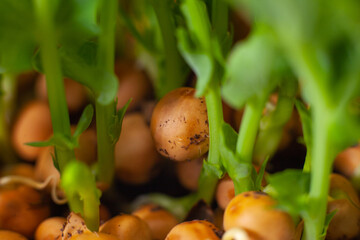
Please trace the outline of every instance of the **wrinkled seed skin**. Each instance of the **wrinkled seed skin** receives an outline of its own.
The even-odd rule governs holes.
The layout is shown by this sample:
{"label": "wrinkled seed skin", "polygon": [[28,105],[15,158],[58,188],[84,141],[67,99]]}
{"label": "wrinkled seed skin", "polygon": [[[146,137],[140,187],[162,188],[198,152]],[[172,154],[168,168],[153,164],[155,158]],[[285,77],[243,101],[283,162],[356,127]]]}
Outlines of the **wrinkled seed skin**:
{"label": "wrinkled seed skin", "polygon": [[156,106],[153,113],[151,123],[151,130],[158,152],[164,156],[173,160],[180,161],[196,159],[206,153],[209,147],[209,130],[206,103],[204,98],[194,98],[195,89],[186,87],[173,90],[161,99]]}
{"label": "wrinkled seed skin", "polygon": [[221,238],[222,231],[217,228],[211,223],[207,221],[201,220],[192,220],[194,221],[184,222],[179,224],[174,227],[169,233],[165,239],[166,240],[220,240]]}
{"label": "wrinkled seed skin", "polygon": [[247,192],[240,194],[233,198],[226,208],[224,215],[224,229],[227,230],[236,227],[242,228],[248,232],[252,232],[257,235],[263,240],[290,240],[294,239],[295,233],[295,226],[291,218],[287,213],[274,209],[276,202],[266,194],[252,191],[253,192]]}
{"label": "wrinkled seed skin", "polygon": [[6,230],[0,230],[0,239],[3,240],[27,240],[27,238],[26,238],[20,234],[19,233]]}
{"label": "wrinkled seed skin", "polygon": [[169,212],[162,208],[156,205],[152,204],[148,204],[141,207],[132,213],[133,215],[137,216],[143,220],[147,223],[151,231],[152,237],[152,239],[165,239],[166,236],[174,226],[178,224],[178,222],[176,218]]}
{"label": "wrinkled seed skin", "polygon": [[149,226],[142,220],[139,217],[131,215],[123,214],[124,215],[119,215],[112,218],[100,226],[100,232],[116,236],[117,237],[122,240],[128,240],[126,239],[137,240],[151,240],[151,232]]}

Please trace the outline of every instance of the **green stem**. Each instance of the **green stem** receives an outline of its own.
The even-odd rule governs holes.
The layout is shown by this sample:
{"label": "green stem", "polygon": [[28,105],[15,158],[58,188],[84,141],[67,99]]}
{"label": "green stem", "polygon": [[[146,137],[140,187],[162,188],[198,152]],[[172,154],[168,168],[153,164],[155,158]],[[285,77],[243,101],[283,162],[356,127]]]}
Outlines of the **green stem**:
{"label": "green stem", "polygon": [[165,66],[164,70],[159,65],[159,71],[164,71],[164,74],[160,74],[159,80],[156,83],[156,94],[158,98],[160,98],[170,91],[177,88],[182,86],[185,82],[188,71],[180,54],[178,50],[177,43],[176,34],[176,28],[172,13],[172,10],[170,6],[171,1],[165,0],[151,0],[159,25],[161,33],[162,38],[162,42],[164,50],[164,57],[161,61]]}
{"label": "green stem", "polygon": [[[35,9],[36,13],[40,36],[40,44],[41,50],[40,52],[46,78],[48,97],[54,135],[60,135],[66,138],[71,138],[70,121],[66,101],[63,80],[57,48],[55,27],[53,23],[54,13],[51,9],[51,2],[44,0],[34,0]],[[68,161],[75,158],[74,151],[70,149],[57,147],[55,146],[58,161],[61,173]]]}
{"label": "green stem", "polygon": [[98,67],[106,70],[111,73],[114,71],[115,51],[115,31],[117,15],[118,5],[118,1],[114,0],[101,0],[100,17],[100,21],[101,33],[99,37],[98,61]]}
{"label": "green stem", "polygon": [[311,174],[311,181],[309,197],[309,208],[306,217],[304,217],[305,229],[305,236],[307,240],[320,239],[323,232],[324,225],[326,216],[327,200],[329,185],[329,178],[331,173],[332,163],[335,156],[334,146],[329,135],[330,129],[330,124],[326,119],[331,116],[331,115],[324,111],[317,110],[314,115],[313,142]]}
{"label": "green stem", "polygon": [[[114,111],[116,107],[115,101],[113,101],[105,106],[97,101],[95,106],[96,110],[96,125],[97,131],[98,153],[98,168],[97,177],[100,182],[107,184],[111,184],[114,174],[114,143],[110,134],[111,128],[114,122]],[[115,51],[115,33],[116,21],[118,6],[118,0],[103,0],[101,5],[100,14],[100,19],[101,33],[99,37],[98,60],[98,68],[106,70],[110,73],[114,73]]]}
{"label": "green stem", "polygon": [[[221,129],[223,121],[223,117],[221,97],[220,84],[213,80],[210,85],[205,95],[206,102],[208,115],[209,129],[209,151],[207,160],[207,164],[220,168],[221,164],[220,159],[220,137]],[[198,192],[199,199],[203,199],[209,204],[211,204],[215,190],[218,179],[215,173],[203,168],[199,181],[199,185]]]}
{"label": "green stem", "polygon": [[97,136],[98,148],[97,146],[98,154],[98,160],[97,179],[101,182],[107,184],[111,184],[114,176],[114,157],[115,159],[114,150],[114,146],[113,139],[109,136],[110,127],[113,123],[113,119],[115,106],[114,107],[112,103],[106,106],[100,104],[96,102],[95,109],[96,107],[96,120]]}
{"label": "green stem", "polygon": [[211,12],[212,24],[214,31],[216,35],[219,39],[220,40],[224,39],[227,36],[228,32],[228,17],[229,13],[228,6],[227,2],[223,0],[212,0]]}
{"label": "green stem", "polygon": [[[329,99],[326,87],[324,85],[326,78],[326,73],[323,69],[318,60],[315,51],[309,46],[304,44],[300,46],[293,46],[292,49],[293,58],[301,79],[303,82],[305,96],[313,107],[313,125],[312,129],[313,135],[312,151],[310,156],[311,162],[311,178],[309,198],[309,208],[304,215],[304,223],[305,239],[310,240],[316,240],[320,239],[323,232],[326,215],[327,200],[329,185],[329,178],[331,171],[333,161],[335,157],[335,151],[336,147],[331,141],[329,134],[331,130],[330,123],[332,114],[330,106],[328,102]],[[305,165],[309,168],[309,160]]]}
{"label": "green stem", "polygon": [[257,101],[249,101],[246,105],[243,117],[241,122],[240,129],[236,149],[236,153],[237,157],[241,159],[241,161],[248,163],[252,163],[252,158],[254,146],[262,114],[263,109],[265,104],[265,100],[259,100]]}
{"label": "green stem", "polygon": [[10,142],[9,130],[11,119],[14,109],[14,103],[16,96],[16,79],[15,75],[9,74],[3,74],[0,78],[0,137],[0,151],[2,154],[2,163],[7,164],[14,163],[16,159],[11,146]]}
{"label": "green stem", "polygon": [[256,138],[259,127],[260,121],[265,103],[265,96],[260,99],[255,99],[250,101],[246,104],[244,114],[241,123],[236,148],[236,156],[239,161],[244,164],[248,165],[249,169],[248,168],[249,176],[239,179],[233,179],[235,187],[235,193],[238,194],[242,192],[253,190],[254,186],[251,176],[252,167],[252,160],[255,143]]}

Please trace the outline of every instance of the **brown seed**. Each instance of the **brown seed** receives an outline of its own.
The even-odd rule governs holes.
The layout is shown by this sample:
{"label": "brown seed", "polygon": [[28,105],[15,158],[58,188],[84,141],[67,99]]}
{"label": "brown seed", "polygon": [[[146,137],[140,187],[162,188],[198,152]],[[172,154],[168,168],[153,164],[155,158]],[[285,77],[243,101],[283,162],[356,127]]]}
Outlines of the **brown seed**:
{"label": "brown seed", "polygon": [[138,113],[131,113],[124,117],[121,135],[115,147],[115,161],[116,175],[121,181],[133,184],[141,184],[147,182],[152,177],[154,168],[160,159],[155,147],[149,128],[145,121],[144,117]]}
{"label": "brown seed", "polygon": [[208,151],[209,138],[209,131],[207,121],[207,113],[206,104],[203,98],[196,98],[194,95],[196,90],[192,88],[179,88],[170,92],[159,101],[154,110],[151,122],[151,130],[157,150],[164,156],[177,161],[189,160],[198,158]]}
{"label": "brown seed", "polygon": [[60,240],[62,235],[62,229],[65,223],[66,223],[66,219],[62,217],[53,217],[45,220],[37,227],[35,234],[35,240]]}
{"label": "brown seed", "polygon": [[131,215],[123,214],[112,218],[103,224],[100,228],[100,232],[116,236],[120,239],[143,240],[151,240],[151,232],[148,225],[142,220],[139,217]]}
{"label": "brown seed", "polygon": [[133,215],[137,216],[146,222],[149,226],[151,231],[152,239],[164,239],[169,232],[178,222],[176,218],[169,212],[162,208],[156,205],[152,204],[148,204],[141,207],[132,213]]}
{"label": "brown seed", "polygon": [[20,185],[13,189],[1,189],[0,194],[0,209],[3,209],[0,213],[0,228],[3,229],[15,231],[27,237],[31,238],[33,235],[38,225],[45,219],[49,216],[50,212],[49,206],[46,203],[44,197],[37,191],[29,187]]}
{"label": "brown seed", "polygon": [[196,191],[198,187],[198,182],[202,168],[203,164],[203,157],[200,157],[200,158],[192,160],[179,162],[176,163],[176,172],[179,180],[182,185],[183,186],[188,189],[192,191]]}
{"label": "brown seed", "polygon": [[0,230],[0,239],[3,240],[27,240],[27,238],[26,238],[20,234],[19,233],[5,230]]}
{"label": "brown seed", "polygon": [[[293,238],[295,234],[295,226],[291,217],[287,213],[273,208],[276,203],[272,198],[265,194],[258,194],[254,191],[240,194],[233,198],[226,208],[224,215],[224,229],[227,230],[235,227],[239,227],[260,237],[260,239],[267,240],[288,240]],[[249,193],[249,197],[245,195]]]}
{"label": "brown seed", "polygon": [[32,101],[25,106],[20,112],[17,118],[13,129],[12,136],[12,141],[14,148],[19,155],[25,160],[30,161],[34,161],[40,153],[41,148],[37,147],[33,147],[24,145],[29,142],[43,141],[48,139],[52,133],[52,127],[50,113],[48,105],[46,103],[38,101]]}
{"label": "brown seed", "polygon": [[201,220],[192,220],[194,221],[184,222],[179,224],[174,227],[169,233],[164,240],[205,240],[203,239],[210,240],[219,240],[221,239],[222,231],[217,228],[211,223],[207,221]]}

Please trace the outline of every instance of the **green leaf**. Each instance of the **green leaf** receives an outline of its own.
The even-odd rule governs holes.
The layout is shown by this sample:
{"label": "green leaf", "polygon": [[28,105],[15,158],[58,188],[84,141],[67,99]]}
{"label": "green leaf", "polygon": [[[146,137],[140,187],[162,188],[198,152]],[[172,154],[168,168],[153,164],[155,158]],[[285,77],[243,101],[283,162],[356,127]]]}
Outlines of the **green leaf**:
{"label": "green leaf", "polygon": [[266,189],[266,192],[278,201],[278,207],[283,210],[287,212],[295,219],[304,212],[305,212],[308,206],[307,200],[310,184],[310,174],[302,172],[302,170],[294,169],[287,169],[287,170],[277,173],[271,175],[266,178],[269,184]]}
{"label": "green leaf", "polygon": [[196,95],[198,96],[202,96],[206,90],[210,82],[214,72],[214,63],[212,57],[206,50],[197,48],[191,41],[190,37],[184,28],[180,28],[177,32],[178,41],[179,49],[184,58],[194,71],[197,77],[196,90],[197,90]]}
{"label": "green leaf", "polygon": [[262,183],[266,167],[268,162],[270,158],[269,155],[263,162],[258,173],[256,177],[255,184],[255,190],[257,191],[261,191],[262,189]]}
{"label": "green leaf", "polygon": [[90,104],[88,105],[87,105],[83,111],[81,116],[78,122],[77,127],[72,137],[76,139],[88,128],[91,122],[93,117],[94,109],[92,105]]}
{"label": "green leaf", "polygon": [[222,163],[224,166],[230,177],[234,182],[236,184],[243,179],[250,179],[250,186],[245,186],[251,188],[253,191],[255,186],[254,183],[253,174],[254,168],[252,164],[243,162],[237,157],[235,152],[238,135],[232,127],[228,123],[223,123],[221,132],[220,139],[221,146],[220,151]]}
{"label": "green leaf", "polygon": [[93,231],[97,230],[99,225],[99,207],[100,203],[101,191],[96,187],[96,183],[95,178],[92,174],[90,169],[85,163],[78,161],[74,161],[69,162],[66,166],[61,177],[61,185],[64,191],[69,202],[70,207],[71,211],[79,213],[84,217],[86,224],[89,229]]}
{"label": "green leaf", "polygon": [[58,37],[59,41],[62,45],[70,45],[72,46],[77,45],[87,40],[96,36],[99,32],[99,28],[97,24],[97,12],[99,5],[100,0],[63,0],[59,1],[55,15],[55,25],[58,33]]}
{"label": "green leaf", "polygon": [[326,238],[328,228],[331,221],[335,215],[338,210],[335,210],[326,215],[324,226],[323,232],[321,236],[320,235],[320,239],[325,240]]}
{"label": "green leaf", "polygon": [[281,79],[274,74],[278,71],[277,64],[281,59],[279,51],[276,49],[274,41],[268,33],[268,31],[258,27],[247,40],[236,45],[229,57],[228,61],[227,78],[223,85],[222,94],[226,102],[238,109],[244,105],[248,99],[261,96],[265,93],[270,93]]}
{"label": "green leaf", "polygon": [[54,150],[54,154],[51,154],[52,159],[54,167],[60,172],[60,168],[59,163],[57,156],[57,151],[55,147]]}
{"label": "green leaf", "polygon": [[0,73],[17,73],[31,69],[31,58],[36,47],[34,25],[35,27],[35,20],[32,2],[29,0],[18,1],[6,0],[1,0],[0,5]]}
{"label": "green leaf", "polygon": [[69,139],[62,135],[53,135],[49,140],[36,142],[32,142],[26,143],[26,145],[36,147],[41,147],[54,146],[65,149],[75,149],[73,148],[77,147],[77,143],[71,139]]}
{"label": "green leaf", "polygon": [[[117,111],[114,117],[114,124],[108,129],[110,130],[109,134],[112,140],[112,143],[115,144],[118,140],[120,136],[121,132],[123,119],[127,109],[129,106],[132,100],[133,99],[129,99],[127,103],[120,109]],[[116,104],[115,105],[116,107]]]}
{"label": "green leaf", "polygon": [[302,125],[303,135],[304,141],[307,149],[306,158],[304,166],[304,171],[310,171],[311,167],[312,137],[312,121],[310,112],[306,107],[300,100],[296,100],[295,103],[297,109],[299,113]]}
{"label": "green leaf", "polygon": [[211,163],[207,161],[203,161],[203,168],[206,173],[210,173],[214,175],[219,179],[223,177],[224,172],[221,166],[220,165]]}

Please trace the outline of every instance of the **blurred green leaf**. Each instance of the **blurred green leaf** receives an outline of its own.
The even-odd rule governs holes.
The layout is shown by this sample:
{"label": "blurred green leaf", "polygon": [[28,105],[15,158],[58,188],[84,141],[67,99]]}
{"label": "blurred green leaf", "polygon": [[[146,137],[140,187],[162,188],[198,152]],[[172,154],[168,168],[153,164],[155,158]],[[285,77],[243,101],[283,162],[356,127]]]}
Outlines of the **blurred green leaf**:
{"label": "blurred green leaf", "polygon": [[36,32],[34,31],[35,21],[34,13],[31,0],[16,1],[10,0],[1,0],[0,5],[0,73],[17,73],[31,69],[31,56],[32,56],[36,46],[35,40]]}
{"label": "blurred green leaf", "polygon": [[[121,133],[123,119],[125,115],[126,111],[130,104],[132,100],[133,99],[129,99],[128,101],[122,108],[117,111],[114,117],[115,118],[114,121],[113,125],[108,129],[110,130],[109,134],[111,137],[113,144],[115,145],[119,138]],[[116,104],[115,105],[116,107]]]}
{"label": "blurred green leaf", "polygon": [[89,39],[96,36],[99,32],[99,28],[97,24],[97,12],[99,5],[100,0],[61,0],[58,4],[56,13],[55,14],[55,24],[58,34],[58,38],[60,43],[64,45],[76,45],[80,44]]}
{"label": "blurred green leaf", "polygon": [[177,30],[177,35],[179,42],[179,48],[181,53],[187,62],[192,68],[196,74],[197,78],[196,88],[197,90],[196,94],[199,96],[203,95],[207,88],[210,82],[214,72],[214,63],[211,55],[209,55],[207,51],[203,49],[200,49],[193,45],[189,36],[185,29],[181,28]]}
{"label": "blurred green leaf", "polygon": [[73,148],[77,147],[77,143],[75,140],[66,138],[65,136],[61,135],[53,135],[49,140],[36,142],[32,142],[26,143],[26,145],[36,147],[40,147],[55,146],[60,148],[69,149],[75,149]]}
{"label": "blurred green leaf", "polygon": [[264,32],[262,28],[257,28],[247,40],[236,45],[229,57],[227,71],[227,78],[222,87],[222,94],[226,102],[238,109],[242,107],[249,98],[264,96],[264,93],[269,94],[277,85],[281,79],[275,74],[278,70],[278,63],[281,59],[279,55],[281,55],[275,46],[274,40],[267,33],[267,31]]}
{"label": "blurred green leaf", "polygon": [[287,212],[294,218],[295,218],[302,214],[306,210],[308,206],[307,199],[308,194],[310,185],[310,174],[302,172],[302,170],[294,169],[287,169],[287,170],[267,176],[267,181],[269,184],[266,189],[266,192],[278,201],[278,207],[283,210]]}
{"label": "blurred green leaf", "polygon": [[304,166],[304,170],[309,172],[311,168],[311,164],[312,146],[312,140],[313,136],[312,131],[312,120],[310,112],[306,107],[303,102],[299,101],[301,100],[296,100],[295,103],[296,107],[301,119],[302,128],[303,136],[307,151],[306,156],[305,164]]}
{"label": "blurred green leaf", "polygon": [[79,120],[75,131],[72,137],[75,139],[77,139],[89,126],[91,122],[93,117],[94,109],[92,105],[90,104],[88,105],[87,105],[83,111],[81,116]]}
{"label": "blurred green leaf", "polygon": [[323,232],[321,236],[319,237],[323,240],[327,239],[326,238],[328,228],[331,221],[337,212],[339,210],[335,210],[331,212],[326,215],[324,226]]}
{"label": "blurred green leaf", "polygon": [[251,189],[254,190],[255,188],[255,176],[253,175],[254,169],[253,165],[250,163],[244,162],[236,156],[236,146],[238,135],[232,127],[228,123],[223,123],[220,137],[220,141],[222,146],[220,149],[221,159],[223,164],[231,179],[233,179],[234,183],[242,179],[250,179]]}
{"label": "blurred green leaf", "polygon": [[268,162],[270,158],[271,157],[266,157],[266,158],[263,162],[258,173],[256,177],[255,184],[255,190],[257,191],[261,191],[262,189],[262,183],[264,176],[266,167]]}

